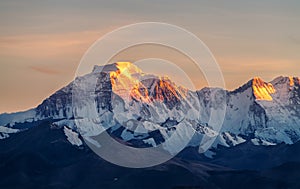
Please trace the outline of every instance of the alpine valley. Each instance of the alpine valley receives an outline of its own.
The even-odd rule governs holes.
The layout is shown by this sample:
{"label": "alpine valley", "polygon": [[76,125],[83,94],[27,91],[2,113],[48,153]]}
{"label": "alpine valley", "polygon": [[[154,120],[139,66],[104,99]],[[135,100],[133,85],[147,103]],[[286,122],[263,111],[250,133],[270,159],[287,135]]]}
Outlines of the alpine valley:
{"label": "alpine valley", "polygon": [[[237,89],[232,91],[219,88],[204,88],[195,92],[177,85],[168,78],[144,73],[134,64],[127,62],[118,62],[102,66],[95,66],[91,73],[78,77],[68,85],[54,93],[35,108],[22,112],[0,114],[0,188],[157,188],[300,188],[300,78],[279,76],[270,82],[266,82],[257,77],[252,79]],[[113,138],[123,144],[137,148],[149,148],[161,145],[166,151],[177,156],[163,164],[143,169],[130,169],[111,164],[97,156],[87,145],[85,141],[106,131]]]}

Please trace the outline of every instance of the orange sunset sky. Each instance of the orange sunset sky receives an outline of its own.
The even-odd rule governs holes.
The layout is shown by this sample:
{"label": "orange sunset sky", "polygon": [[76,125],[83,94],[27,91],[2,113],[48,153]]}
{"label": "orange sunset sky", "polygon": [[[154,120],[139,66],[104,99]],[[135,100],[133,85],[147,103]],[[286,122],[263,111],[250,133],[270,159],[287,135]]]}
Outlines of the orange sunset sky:
{"label": "orange sunset sky", "polygon": [[[300,1],[294,0],[262,0],[245,1],[241,0],[185,1],[174,0],[156,1],[141,1],[135,0],[111,1],[49,0],[41,1],[33,0],[15,1],[0,1],[0,96],[0,112],[14,112],[34,107],[51,94],[74,79],[75,73],[81,58],[90,45],[106,33],[125,25],[140,22],[154,21],[174,24],[186,29],[198,36],[209,48],[212,52],[220,66],[228,89],[233,89],[246,82],[255,76],[259,76],[267,82],[280,75],[289,76],[300,76]],[[198,89],[206,85],[202,75],[196,72],[190,74]],[[174,75],[174,80],[179,79]]]}

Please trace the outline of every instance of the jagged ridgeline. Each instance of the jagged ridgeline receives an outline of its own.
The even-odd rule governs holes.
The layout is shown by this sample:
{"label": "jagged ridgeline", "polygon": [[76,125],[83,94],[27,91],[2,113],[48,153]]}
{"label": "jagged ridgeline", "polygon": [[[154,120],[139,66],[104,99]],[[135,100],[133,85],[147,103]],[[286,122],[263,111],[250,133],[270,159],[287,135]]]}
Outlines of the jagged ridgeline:
{"label": "jagged ridgeline", "polygon": [[[279,77],[270,82],[266,82],[257,77],[235,90],[231,91],[215,88],[206,88],[196,91],[192,91],[177,85],[168,78],[152,75],[145,73],[132,63],[126,62],[119,62],[102,67],[96,65],[92,72],[78,78],[46,99],[36,108],[23,112],[0,115],[0,137],[5,140],[9,136],[34,126],[44,120],[49,120],[54,128],[63,128],[69,141],[75,145],[83,145],[79,135],[93,136],[99,131],[99,123],[108,128],[108,132],[113,136],[132,146],[141,147],[155,146],[166,141],[175,130],[182,132],[170,148],[171,152],[186,136],[185,130],[180,130],[185,126],[192,127],[197,131],[188,146],[199,146],[204,135],[216,139],[211,148],[215,148],[219,146],[231,147],[248,141],[255,145],[276,145],[282,143],[293,144],[300,140],[300,79],[296,77]],[[93,104],[80,103],[81,98],[74,107],[73,90],[79,90],[92,79],[95,83]],[[208,122],[211,110],[222,110],[225,103],[226,113],[221,131],[215,130]],[[74,123],[74,112],[82,116],[82,123],[80,128]],[[96,108],[96,115],[99,119],[87,119],[94,114],[89,107]],[[83,89],[82,100],[86,96]],[[212,153],[205,154],[211,157]]]}

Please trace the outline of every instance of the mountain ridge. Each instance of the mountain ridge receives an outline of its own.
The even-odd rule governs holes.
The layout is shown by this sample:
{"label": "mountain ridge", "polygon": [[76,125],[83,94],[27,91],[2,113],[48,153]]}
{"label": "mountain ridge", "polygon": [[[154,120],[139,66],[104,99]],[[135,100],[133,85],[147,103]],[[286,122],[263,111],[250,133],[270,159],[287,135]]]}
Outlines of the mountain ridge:
{"label": "mountain ridge", "polygon": [[[177,86],[170,79],[146,74],[130,63],[123,62],[108,65],[103,67],[95,66],[92,72],[73,81],[47,98],[37,107],[28,111],[10,114],[0,114],[0,125],[14,129],[15,123],[30,122],[46,119],[52,119],[59,120],[54,122],[58,127],[66,128],[69,136],[83,133],[91,135],[100,132],[96,122],[87,119],[82,121],[88,123],[79,129],[74,122],[74,108],[72,92],[76,89],[92,80],[95,81],[95,96],[96,112],[91,112],[87,109],[87,114],[99,114],[107,124],[113,126],[111,133],[123,140],[133,144],[145,144],[155,146],[165,141],[173,133],[172,129],[178,129],[180,125],[184,124],[194,128],[196,132],[189,146],[199,146],[204,136],[208,136],[209,140],[213,140],[212,149],[220,145],[227,147],[234,146],[249,141],[256,145],[274,145],[282,143],[292,144],[300,140],[300,131],[299,127],[300,121],[300,86],[300,77],[286,77],[280,76],[269,82],[265,82],[261,78],[255,77],[237,89],[231,91],[224,89],[207,87],[196,91],[191,91]],[[211,111],[223,111],[224,106],[226,110],[224,122],[220,132],[208,124]],[[142,133],[138,143],[135,135],[147,128],[151,128],[159,132],[153,136],[151,132]],[[183,133],[171,148],[175,148],[185,136]],[[4,139],[12,134],[5,131],[0,131]],[[124,113],[128,107],[132,114]],[[134,128],[140,132],[129,130]],[[77,112],[82,110],[77,106]],[[208,152],[208,157],[214,154]],[[75,136],[75,142],[79,143]]]}

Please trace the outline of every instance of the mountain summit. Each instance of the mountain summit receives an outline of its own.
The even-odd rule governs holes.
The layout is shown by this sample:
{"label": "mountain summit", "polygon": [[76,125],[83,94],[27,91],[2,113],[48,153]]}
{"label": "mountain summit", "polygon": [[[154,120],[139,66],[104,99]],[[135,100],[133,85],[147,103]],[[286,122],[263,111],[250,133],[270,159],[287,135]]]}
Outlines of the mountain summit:
{"label": "mountain summit", "polygon": [[[0,138],[4,139],[17,132],[29,129],[37,123],[43,120],[50,120],[55,128],[63,128],[67,138],[74,145],[82,145],[80,135],[93,136],[103,131],[99,128],[99,124],[108,128],[110,134],[129,145],[140,147],[155,146],[165,143],[176,130],[179,135],[166,148],[172,153],[180,145],[182,141],[186,141],[188,136],[187,128],[192,128],[196,131],[188,146],[200,147],[207,144],[201,142],[203,138],[215,140],[209,149],[216,148],[220,145],[228,147],[235,146],[248,141],[256,145],[276,145],[281,143],[292,144],[300,140],[300,79],[296,77],[279,77],[270,82],[265,82],[261,79],[256,77],[234,91],[228,91],[224,89],[204,88],[198,91],[191,91],[177,85],[168,78],[143,73],[136,65],[128,62],[119,62],[103,66],[95,66],[92,72],[77,78],[67,86],[62,88],[46,99],[36,108],[23,112],[0,115]],[[210,119],[212,111],[220,112],[226,110],[224,121],[220,130],[216,129]],[[74,118],[80,118],[80,124],[75,124]],[[214,154],[208,151],[207,156],[211,156]],[[98,119],[90,119],[92,115]],[[80,95],[74,97],[74,92]]]}
{"label": "mountain summit", "polygon": [[257,100],[264,100],[271,101],[272,99],[271,93],[272,94],[274,94],[276,92],[272,84],[264,82],[261,78],[257,77],[255,77],[252,81],[252,86],[254,94]]}

